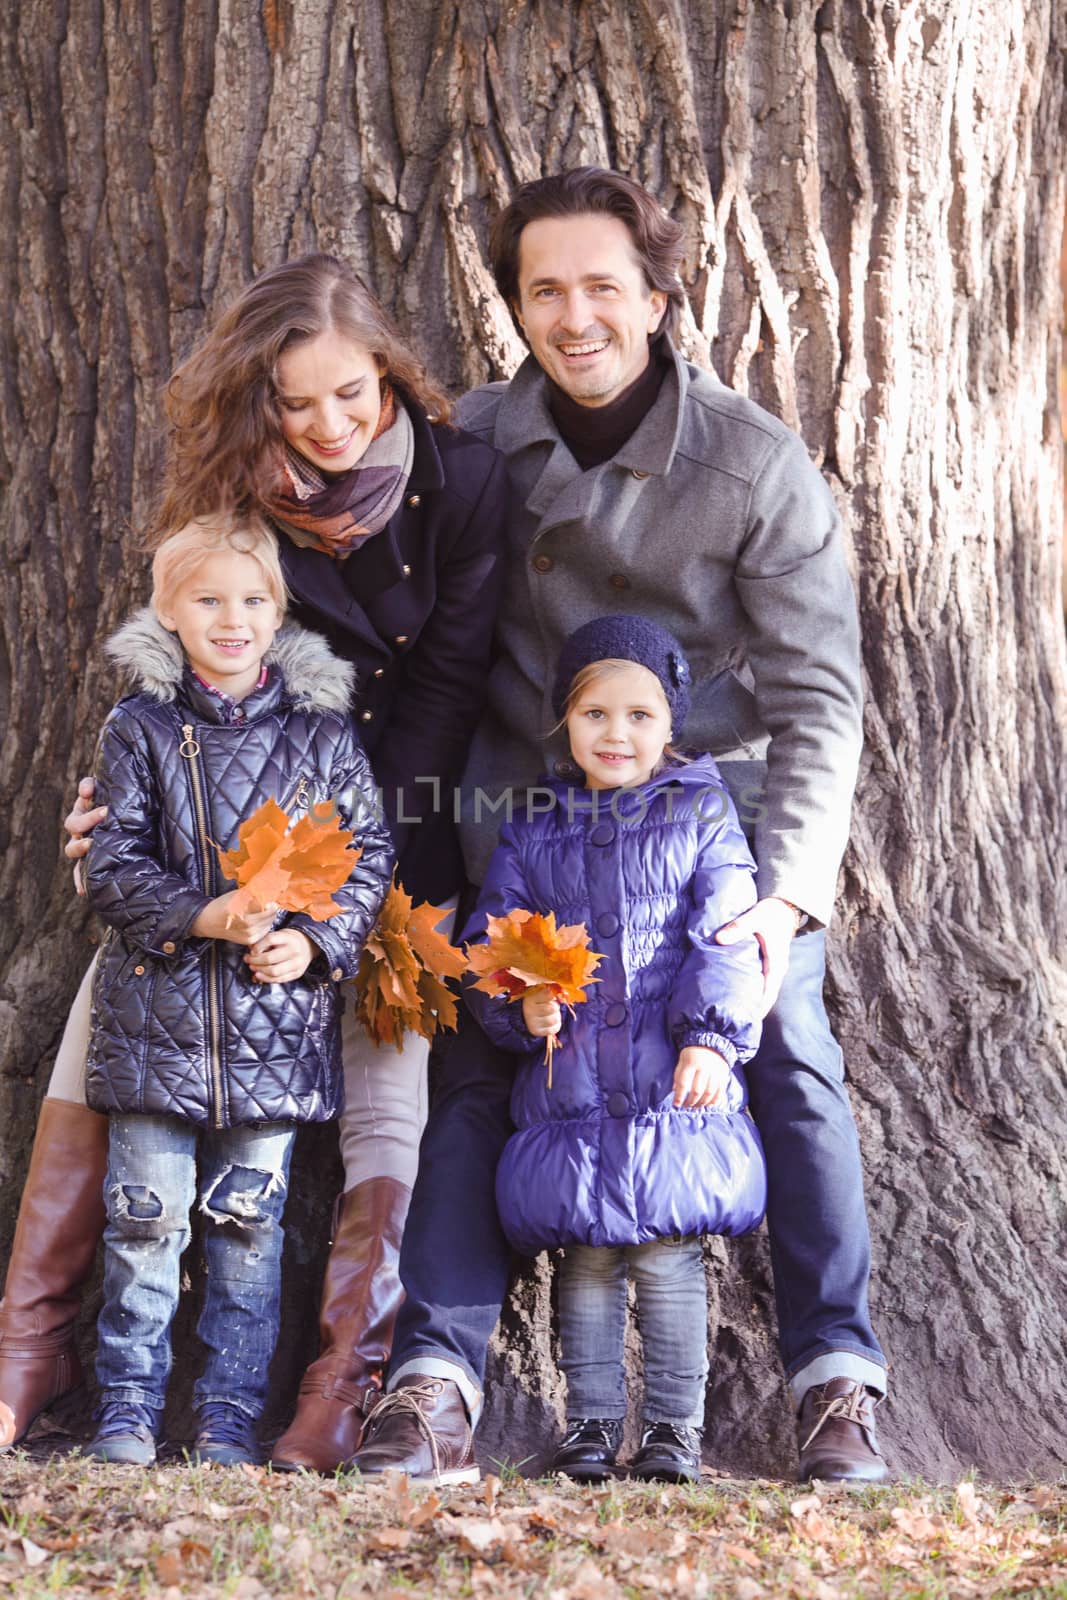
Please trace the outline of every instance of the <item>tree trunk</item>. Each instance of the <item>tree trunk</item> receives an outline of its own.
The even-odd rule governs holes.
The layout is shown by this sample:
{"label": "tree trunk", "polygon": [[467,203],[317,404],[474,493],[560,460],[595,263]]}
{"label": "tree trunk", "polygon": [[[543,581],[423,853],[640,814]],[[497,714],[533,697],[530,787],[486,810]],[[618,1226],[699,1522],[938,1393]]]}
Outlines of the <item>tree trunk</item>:
{"label": "tree trunk", "polygon": [[[1065,1411],[1065,950],[1064,645],[1059,593],[1062,452],[1057,397],[1067,18],[1062,0],[545,0],[338,0],[218,0],[23,0],[4,25],[0,79],[7,129],[0,156],[7,225],[0,236],[0,479],[5,573],[0,693],[5,731],[0,801],[2,1222],[9,1237],[36,1114],[75,981],[89,954],[87,919],[57,853],[58,825],[117,686],[99,646],[146,587],[134,537],[157,481],[161,383],[213,311],[256,269],[314,246],[349,257],[453,389],[510,373],[523,351],[485,265],[486,226],[517,182],[584,161],[611,164],[649,184],[685,226],[689,351],[800,430],[835,491],[849,531],[864,619],[867,747],[832,945],[830,992],[865,1153],[875,1255],[874,1312],[894,1373],[884,1430],[896,1465],[940,1478],[972,1463],[999,1476],[1062,1466]],[[708,1459],[732,1471],[788,1471],[791,1431],[776,1354],[766,1240],[709,1244],[713,1314]],[[551,1354],[549,1271],[544,1261],[519,1278],[494,1346],[483,1444],[490,1458],[541,1458],[561,1393]],[[327,1202],[320,1135],[306,1156],[290,1231],[288,1323],[277,1372],[290,1388],[312,1337],[308,1312]]]}

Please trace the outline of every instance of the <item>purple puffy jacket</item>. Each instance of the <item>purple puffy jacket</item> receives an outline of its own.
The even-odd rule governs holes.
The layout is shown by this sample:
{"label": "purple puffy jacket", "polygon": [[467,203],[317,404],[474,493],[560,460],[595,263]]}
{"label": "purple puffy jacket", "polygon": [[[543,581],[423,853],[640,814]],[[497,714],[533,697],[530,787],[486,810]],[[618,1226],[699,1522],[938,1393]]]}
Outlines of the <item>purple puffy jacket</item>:
{"label": "purple puffy jacket", "polygon": [[[715,931],[755,902],[754,863],[713,759],[703,755],[630,790],[592,792],[552,783],[552,810],[505,826],[465,939],[485,939],[485,918],[518,907],[556,915],[557,923],[586,923],[592,947],[605,955],[585,1002],[566,1014],[548,1090],[543,1041],[529,1036],[518,1004],[466,989],[467,1002],[492,1040],[520,1057],[511,1106],[517,1130],[498,1167],[496,1199],[511,1246],[526,1254],[569,1244],[628,1245],[677,1234],[746,1232],[762,1219],[766,1194],[765,1166],[758,1134],[748,1112],[741,1066],[758,1048],[762,994],[761,962],[755,938],[730,946],[715,944]],[[726,1109],[674,1110],[672,1077],[679,1049],[692,1043],[717,1049],[734,1067]]]}

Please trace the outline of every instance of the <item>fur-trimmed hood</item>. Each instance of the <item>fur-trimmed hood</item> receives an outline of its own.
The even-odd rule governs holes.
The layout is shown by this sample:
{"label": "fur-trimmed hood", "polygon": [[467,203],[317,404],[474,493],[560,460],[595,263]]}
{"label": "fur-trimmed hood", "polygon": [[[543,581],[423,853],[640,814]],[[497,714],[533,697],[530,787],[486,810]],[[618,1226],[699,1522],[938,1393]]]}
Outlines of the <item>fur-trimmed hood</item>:
{"label": "fur-trimmed hood", "polygon": [[[343,713],[349,709],[356,685],[356,668],[333,653],[323,637],[292,622],[285,622],[264,659],[281,672],[289,699],[298,710],[334,711]],[[186,662],[177,635],[164,628],[150,606],[135,612],[106,643],[107,652],[135,681],[139,690],[166,704],[175,700],[183,677]]]}

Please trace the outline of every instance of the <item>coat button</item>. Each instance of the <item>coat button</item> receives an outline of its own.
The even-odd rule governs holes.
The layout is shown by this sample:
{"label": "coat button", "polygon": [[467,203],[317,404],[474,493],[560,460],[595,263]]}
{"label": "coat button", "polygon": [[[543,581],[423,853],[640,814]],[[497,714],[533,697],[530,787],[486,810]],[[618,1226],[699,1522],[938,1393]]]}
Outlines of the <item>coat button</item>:
{"label": "coat button", "polygon": [[405,578],[410,577],[412,570],[411,566],[405,563],[402,567],[402,573]]}
{"label": "coat button", "polygon": [[144,965],[138,965],[134,967],[135,974],[139,976],[144,975],[146,969],[145,969]]}
{"label": "coat button", "polygon": [[373,720],[373,714],[370,710],[366,710],[361,713],[361,721],[366,724]]}
{"label": "coat button", "polygon": [[340,982],[343,977],[343,970],[339,967],[335,967],[331,973],[331,979],[335,982]]}
{"label": "coat button", "polygon": [[554,565],[553,559],[549,556],[545,554],[539,554],[533,558],[532,563],[534,570],[541,574],[546,574],[552,570]]}
{"label": "coat button", "polygon": [[407,644],[409,636],[403,634],[395,636],[394,641],[395,644],[400,645]]}
{"label": "coat button", "polygon": [[589,836],[591,843],[596,846],[605,847],[613,843],[616,836],[615,826],[609,822],[600,822],[592,829]]}
{"label": "coat button", "polygon": [[605,1103],[609,1116],[620,1119],[628,1114],[630,1107],[627,1096],[619,1091],[610,1095]]}
{"label": "coat button", "polygon": [[603,1019],[605,1026],[613,1028],[621,1026],[626,1022],[628,1015],[627,1006],[621,1002],[615,1002],[608,1005],[603,1014]]}
{"label": "coat button", "polygon": [[379,668],[374,671],[373,676],[374,678],[379,679],[384,676],[384,668]]}
{"label": "coat button", "polygon": [[419,506],[421,502],[420,494],[414,493],[407,497],[407,505],[410,507],[415,508]]}
{"label": "coat button", "polygon": [[165,954],[169,955],[174,953],[176,949],[176,945],[173,941],[167,940],[162,945],[162,949]]}
{"label": "coat button", "polygon": [[606,912],[597,917],[596,926],[598,934],[605,938],[613,937],[617,932],[620,926],[619,919],[614,913]]}
{"label": "coat button", "polygon": [[630,580],[625,574],[615,573],[610,576],[609,581],[610,585],[615,589],[621,591],[630,588]]}
{"label": "coat button", "polygon": [[561,777],[569,776],[573,770],[570,762],[564,758],[560,758],[554,764],[554,772],[556,776]]}
{"label": "coat button", "polygon": [[640,469],[631,469],[631,476],[635,479],[640,481],[648,478],[649,473]]}

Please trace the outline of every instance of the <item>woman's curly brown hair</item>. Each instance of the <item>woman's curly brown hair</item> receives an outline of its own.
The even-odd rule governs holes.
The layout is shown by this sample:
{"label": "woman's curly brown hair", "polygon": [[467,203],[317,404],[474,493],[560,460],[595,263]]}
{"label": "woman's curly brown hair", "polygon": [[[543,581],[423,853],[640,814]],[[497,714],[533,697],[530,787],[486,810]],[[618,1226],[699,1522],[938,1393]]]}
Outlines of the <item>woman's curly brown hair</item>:
{"label": "woman's curly brown hair", "polygon": [[311,254],[264,271],[238,295],[189,357],[175,371],[167,386],[164,408],[170,429],[161,498],[144,541],[153,550],[167,535],[205,513],[257,511],[271,492],[283,439],[275,381],[276,364],[282,352],[330,331],[360,346],[378,360],[391,385],[438,424],[449,421],[452,406],[352,269],[340,260],[325,254]]}

